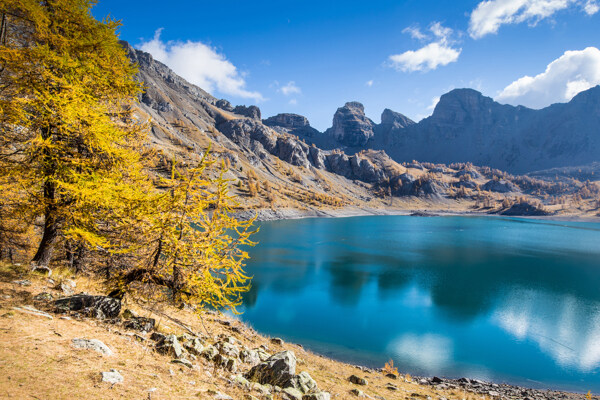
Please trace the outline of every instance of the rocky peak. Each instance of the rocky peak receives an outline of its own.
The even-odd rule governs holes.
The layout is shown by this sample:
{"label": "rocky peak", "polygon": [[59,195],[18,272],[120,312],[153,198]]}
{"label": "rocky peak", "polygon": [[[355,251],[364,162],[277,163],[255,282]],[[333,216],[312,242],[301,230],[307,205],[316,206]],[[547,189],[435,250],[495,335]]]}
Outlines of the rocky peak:
{"label": "rocky peak", "polygon": [[383,112],[381,116],[381,124],[387,126],[398,128],[402,128],[416,123],[404,115],[386,108]]}
{"label": "rocky peak", "polygon": [[600,85],[597,86],[581,92],[575,96],[573,98],[570,102],[571,105],[578,105],[593,106],[596,108],[600,108]]}
{"label": "rocky peak", "polygon": [[233,110],[234,113],[240,115],[253,119],[261,121],[261,113],[260,109],[256,106],[252,105],[247,107],[242,105],[237,105]]}
{"label": "rocky peak", "polygon": [[459,124],[469,120],[478,119],[483,116],[491,115],[493,109],[501,107],[501,104],[495,102],[492,98],[483,96],[480,92],[472,89],[455,89],[441,96],[440,100],[436,106],[431,119],[442,122]]}
{"label": "rocky peak", "polygon": [[364,146],[374,134],[373,129],[375,125],[364,113],[364,106],[358,102],[347,102],[344,107],[339,107],[333,118],[333,122],[332,127],[325,132],[337,141],[347,146]]}
{"label": "rocky peak", "polygon": [[268,126],[277,126],[293,130],[310,126],[310,124],[307,118],[303,116],[296,114],[286,113],[282,113],[275,116],[270,117],[263,121],[264,124]]}
{"label": "rocky peak", "polygon": [[227,111],[232,112],[235,110],[234,109],[230,102],[224,99],[221,99],[216,101],[215,106],[221,109]]}

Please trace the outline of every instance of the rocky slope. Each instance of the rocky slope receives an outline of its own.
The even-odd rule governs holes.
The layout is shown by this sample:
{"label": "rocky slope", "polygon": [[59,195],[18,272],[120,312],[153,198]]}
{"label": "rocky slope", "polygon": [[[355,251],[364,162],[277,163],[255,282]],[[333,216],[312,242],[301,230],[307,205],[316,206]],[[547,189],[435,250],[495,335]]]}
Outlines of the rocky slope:
{"label": "rocky slope", "polygon": [[[293,114],[280,114],[262,120],[261,110],[255,106],[234,106],[226,100],[218,99],[173,73],[167,66],[153,59],[151,55],[135,49],[123,41],[129,56],[139,67],[139,78],[146,88],[136,106],[139,119],[150,124],[150,143],[158,152],[157,171],[167,172],[172,159],[177,159],[183,165],[198,161],[209,146],[213,155],[223,160],[229,168],[225,178],[232,180],[232,190],[238,197],[242,208],[313,210],[317,216],[322,209],[339,207],[416,209],[429,208],[452,210],[470,209],[481,212],[499,212],[516,201],[516,196],[526,197],[533,202],[542,202],[551,209],[556,202],[553,196],[576,195],[590,203],[579,212],[589,213],[594,211],[592,202],[598,191],[596,186],[587,186],[581,196],[582,183],[573,179],[559,187],[546,179],[514,176],[498,170],[461,163],[449,165],[413,162],[399,163],[387,155],[390,151],[397,159],[427,159],[458,154],[458,149],[433,135],[410,136],[426,122],[416,124],[403,115],[387,109],[383,111],[380,125],[366,117],[361,103],[349,102],[335,113],[332,129],[322,133],[313,128],[305,117]],[[455,121],[470,123],[470,115],[461,104],[467,102],[471,110],[496,107],[494,102],[471,91],[459,92],[464,95],[448,95],[442,99],[432,118],[431,126],[443,125],[447,128],[444,134],[458,143],[460,134]],[[444,104],[454,104],[451,114],[442,111],[447,108]],[[496,117],[488,117],[482,125],[494,123]],[[510,111],[510,106],[497,106]]]}

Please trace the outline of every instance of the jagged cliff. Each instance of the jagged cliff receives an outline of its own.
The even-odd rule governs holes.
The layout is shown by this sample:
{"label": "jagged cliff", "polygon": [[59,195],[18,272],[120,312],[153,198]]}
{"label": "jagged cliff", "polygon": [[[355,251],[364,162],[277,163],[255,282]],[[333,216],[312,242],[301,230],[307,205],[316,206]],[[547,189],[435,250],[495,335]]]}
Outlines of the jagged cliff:
{"label": "jagged cliff", "polygon": [[522,173],[551,168],[580,165],[600,161],[600,85],[576,95],[569,103],[555,104],[538,111],[521,106],[502,105],[472,89],[456,89],[442,96],[432,115],[417,123],[400,114],[387,109],[383,112],[380,124],[376,124],[365,116],[361,103],[351,102],[338,109],[333,118],[332,128],[328,129],[323,135],[313,134],[315,143],[324,143],[327,148],[339,147],[351,152],[369,149],[383,150],[398,162],[410,161],[414,159],[436,163],[470,162],[479,165],[485,165],[514,173]]}

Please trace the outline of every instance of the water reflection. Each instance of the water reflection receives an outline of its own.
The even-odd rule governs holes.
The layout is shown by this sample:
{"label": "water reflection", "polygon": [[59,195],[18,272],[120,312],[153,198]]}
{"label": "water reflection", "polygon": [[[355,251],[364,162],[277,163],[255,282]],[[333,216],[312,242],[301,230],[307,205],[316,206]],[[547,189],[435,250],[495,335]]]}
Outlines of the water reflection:
{"label": "water reflection", "polygon": [[518,339],[524,341],[528,340],[536,343],[543,352],[549,354],[560,366],[574,368],[583,372],[591,372],[600,365],[600,310],[597,304],[593,305],[569,295],[558,297],[525,289],[512,291],[501,303],[492,316],[492,321]]}
{"label": "water reflection", "polygon": [[392,356],[402,371],[426,375],[467,376],[576,390],[583,384],[587,390],[600,390],[600,249],[600,224],[555,224],[487,218],[455,218],[365,217],[330,220],[277,221],[263,224],[258,239],[261,243],[252,250],[247,272],[254,276],[253,287],[244,297],[244,319],[261,332],[284,337],[342,360],[380,367]]}

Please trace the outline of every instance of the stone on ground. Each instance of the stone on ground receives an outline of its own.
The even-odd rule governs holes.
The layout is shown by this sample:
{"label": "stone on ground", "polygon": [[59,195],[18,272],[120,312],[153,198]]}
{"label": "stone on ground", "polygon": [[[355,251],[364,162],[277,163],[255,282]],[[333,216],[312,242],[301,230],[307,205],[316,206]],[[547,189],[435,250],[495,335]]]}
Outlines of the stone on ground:
{"label": "stone on ground", "polygon": [[84,349],[93,350],[104,355],[110,356],[113,355],[112,350],[101,341],[97,339],[73,338],[72,343],[73,347],[80,349]]}
{"label": "stone on ground", "polygon": [[102,372],[102,381],[105,382],[113,384],[122,383],[123,383],[124,379],[122,375],[116,370],[112,369],[108,372]]}

